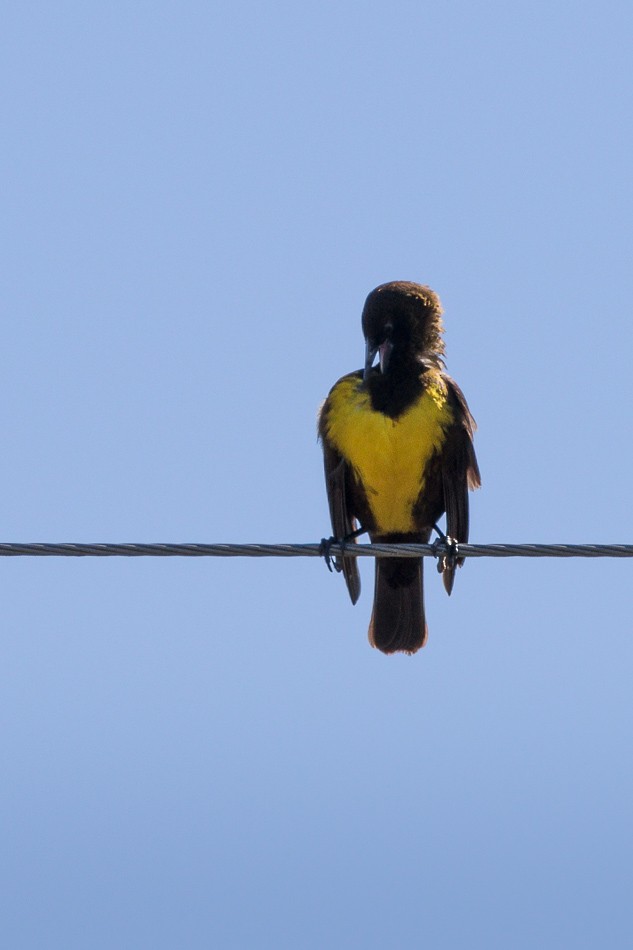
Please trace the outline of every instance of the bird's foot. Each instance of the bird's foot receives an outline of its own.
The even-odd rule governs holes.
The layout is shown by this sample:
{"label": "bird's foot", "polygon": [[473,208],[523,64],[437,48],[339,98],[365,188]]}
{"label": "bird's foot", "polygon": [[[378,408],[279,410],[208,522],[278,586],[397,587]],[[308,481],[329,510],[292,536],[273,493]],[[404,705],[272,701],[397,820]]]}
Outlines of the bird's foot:
{"label": "bird's foot", "polygon": [[341,557],[343,556],[346,544],[364,533],[365,529],[361,527],[350,533],[343,538],[339,539],[333,536],[321,540],[319,548],[319,553],[324,559],[329,571],[331,572],[335,571],[339,573],[342,571],[342,564],[338,563],[337,559],[332,557],[330,548],[334,545],[339,545],[341,549]]}
{"label": "bird's foot", "polygon": [[324,558],[327,567],[330,572],[336,571],[337,572],[341,572],[342,568],[337,562],[336,560],[332,561],[332,556],[330,552],[333,544],[340,544],[344,545],[344,542],[339,542],[339,540],[333,536],[329,538],[322,538],[319,547],[319,555]]}
{"label": "bird's foot", "polygon": [[444,534],[438,526],[434,524],[433,528],[437,532],[438,536],[432,546],[434,550],[434,555],[437,559],[437,569],[439,573],[444,573],[444,571],[453,569],[455,567],[458,555],[458,542],[454,539]]}

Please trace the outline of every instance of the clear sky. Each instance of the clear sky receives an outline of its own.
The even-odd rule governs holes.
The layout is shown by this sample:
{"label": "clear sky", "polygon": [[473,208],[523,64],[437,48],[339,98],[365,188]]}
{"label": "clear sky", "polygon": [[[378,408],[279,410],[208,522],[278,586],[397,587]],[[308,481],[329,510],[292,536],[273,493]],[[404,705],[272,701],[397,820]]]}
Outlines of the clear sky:
{"label": "clear sky", "polygon": [[[364,361],[360,314],[366,293],[383,280],[409,279],[432,285],[445,303],[448,370],[461,384],[479,425],[476,443],[484,486],[472,499],[472,541],[633,542],[631,495],[632,225],[631,6],[624,2],[254,2],[25,2],[6,6],[0,40],[5,93],[2,120],[3,307],[0,388],[2,540],[315,542],[330,531],[314,418],[332,382]],[[382,656],[367,645],[373,565],[363,561],[364,592],[357,607],[318,560],[2,560],[0,943],[10,948],[535,948],[631,946],[633,562],[471,560],[448,600],[432,563],[425,563],[429,645],[414,658]]]}

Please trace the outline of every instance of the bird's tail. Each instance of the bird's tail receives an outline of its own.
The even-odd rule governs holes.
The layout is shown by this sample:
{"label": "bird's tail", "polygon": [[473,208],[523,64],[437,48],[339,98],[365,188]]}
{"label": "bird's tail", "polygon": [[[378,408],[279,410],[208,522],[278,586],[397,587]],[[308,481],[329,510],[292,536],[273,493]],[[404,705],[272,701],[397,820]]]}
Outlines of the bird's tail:
{"label": "bird's tail", "polygon": [[403,651],[411,655],[424,646],[427,636],[423,598],[423,564],[421,558],[378,558],[375,567],[375,586],[373,610],[368,633],[370,644],[387,654]]}

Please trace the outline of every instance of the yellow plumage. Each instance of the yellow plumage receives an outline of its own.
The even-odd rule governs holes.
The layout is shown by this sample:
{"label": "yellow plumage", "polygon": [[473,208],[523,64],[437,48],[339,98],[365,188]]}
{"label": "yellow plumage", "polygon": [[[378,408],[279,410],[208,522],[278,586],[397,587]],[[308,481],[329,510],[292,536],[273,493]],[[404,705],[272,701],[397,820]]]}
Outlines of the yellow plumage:
{"label": "yellow plumage", "polygon": [[448,404],[446,385],[438,372],[433,380],[411,407],[395,419],[372,409],[369,392],[358,376],[343,377],[330,393],[326,429],[327,439],[353,467],[364,488],[379,534],[410,532],[414,530],[413,507],[424,485],[424,473],[431,456],[442,447],[446,427],[453,421],[453,414]]}

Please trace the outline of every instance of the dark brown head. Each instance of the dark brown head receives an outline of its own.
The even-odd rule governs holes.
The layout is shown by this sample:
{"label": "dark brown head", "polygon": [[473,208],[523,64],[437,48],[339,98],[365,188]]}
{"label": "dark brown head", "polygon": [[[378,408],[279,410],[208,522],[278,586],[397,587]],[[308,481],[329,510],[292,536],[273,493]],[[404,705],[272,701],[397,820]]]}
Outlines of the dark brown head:
{"label": "dark brown head", "polygon": [[362,327],[366,342],[365,379],[369,375],[376,353],[380,353],[380,369],[383,374],[393,368],[415,363],[423,356],[437,365],[441,365],[444,349],[442,316],[442,308],[438,296],[428,287],[413,282],[397,281],[381,285],[371,292],[367,298],[362,315]]}

